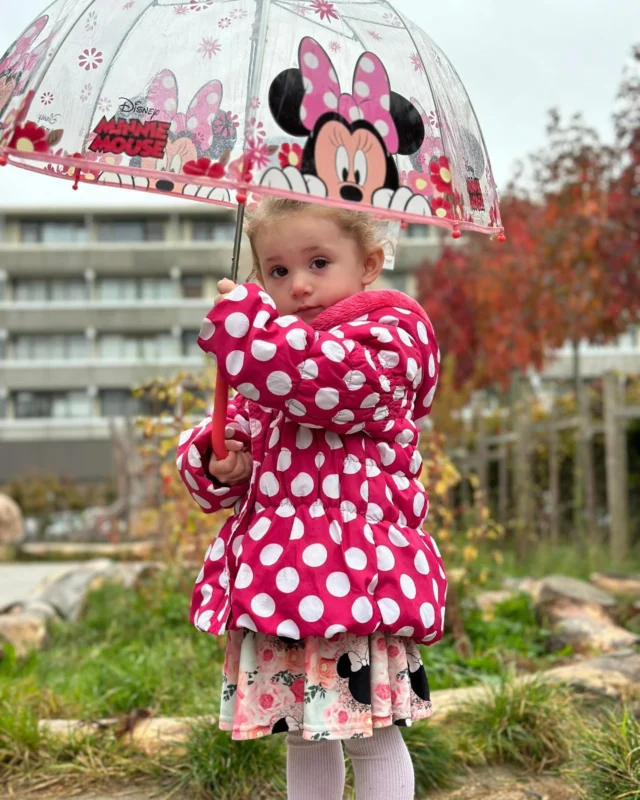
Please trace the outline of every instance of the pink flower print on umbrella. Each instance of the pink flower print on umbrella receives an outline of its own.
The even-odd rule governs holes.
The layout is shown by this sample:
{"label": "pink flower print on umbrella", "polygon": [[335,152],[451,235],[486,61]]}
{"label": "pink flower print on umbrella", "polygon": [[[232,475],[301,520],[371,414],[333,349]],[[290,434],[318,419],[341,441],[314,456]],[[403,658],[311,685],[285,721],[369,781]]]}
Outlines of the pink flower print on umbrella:
{"label": "pink flower print on umbrella", "polygon": [[320,16],[321,21],[326,19],[331,23],[333,19],[338,20],[339,16],[335,9],[334,4],[325,0],[311,0],[310,4],[313,11]]}
{"label": "pink flower print on umbrella", "polygon": [[92,94],[92,88],[93,90],[92,84],[85,84],[81,90],[80,94],[80,98],[81,102],[86,102]]}
{"label": "pink flower print on umbrella", "polygon": [[368,35],[376,41],[382,41],[383,37],[378,33],[374,30],[368,30]]}
{"label": "pink flower print on umbrella", "polygon": [[181,5],[183,6],[174,6],[174,13],[179,16],[181,16],[185,15],[189,13],[189,9],[187,6]]}
{"label": "pink flower print on umbrella", "polygon": [[231,23],[231,19],[228,17],[224,17],[219,20],[218,25],[219,28],[224,29],[230,27]]}
{"label": "pink flower print on umbrella", "polygon": [[0,61],[0,115],[6,107],[14,94],[22,92],[26,84],[44,52],[48,49],[50,37],[47,37],[38,47],[32,48],[35,41],[45,27],[49,19],[48,15],[43,15],[19,38]]}
{"label": "pink flower print on umbrella", "polygon": [[337,53],[341,51],[342,47],[340,43],[336,41],[332,41],[329,45],[329,50],[333,53]]}
{"label": "pink flower print on umbrella", "polygon": [[448,159],[444,156],[442,156],[430,164],[430,171],[431,179],[437,191],[444,193],[450,193],[451,189],[452,176]]}
{"label": "pink flower print on umbrella", "polygon": [[214,122],[214,131],[218,134],[226,138],[232,136],[235,130],[239,127],[238,116],[229,111],[230,112],[219,111]]}
{"label": "pink flower print on umbrella", "polygon": [[407,177],[407,183],[414,193],[428,197],[434,194],[434,188],[428,175],[417,171],[410,171]]}
{"label": "pink flower print on umbrella", "polygon": [[201,42],[197,52],[202,53],[204,58],[208,57],[210,59],[222,50],[219,40],[212,37],[204,37]]}
{"label": "pink flower print on umbrella", "polygon": [[444,218],[451,219],[453,218],[451,202],[450,203],[443,198],[434,198],[431,202],[431,208],[433,213],[437,218],[444,219]]}
{"label": "pink flower print on umbrella", "polygon": [[250,138],[247,141],[245,152],[251,162],[256,168],[261,169],[268,166],[272,152],[272,147],[267,146],[262,140]]}
{"label": "pink flower print on umbrella", "polygon": [[383,19],[386,24],[395,27],[403,27],[403,23],[395,13],[385,12],[383,15]]}
{"label": "pink flower print on umbrella", "polygon": [[135,3],[134,0],[127,0],[129,1],[122,6],[123,10],[128,10],[134,7]]}
{"label": "pink flower print on umbrella", "polygon": [[245,19],[248,15],[248,11],[245,9],[236,9],[230,12],[230,19]]}
{"label": "pink flower print on umbrella", "polygon": [[190,0],[189,9],[196,12],[203,11],[209,8],[213,5],[213,0]]}
{"label": "pink flower print on umbrella", "polygon": [[98,69],[99,65],[103,62],[103,53],[96,48],[95,47],[84,49],[78,57],[78,63],[80,67],[85,69],[86,71]]}
{"label": "pink flower print on umbrella", "polygon": [[290,166],[300,169],[302,164],[303,149],[297,144],[286,143],[282,145],[279,156],[280,163],[282,168]]}
{"label": "pink flower print on umbrella", "polygon": [[96,28],[98,20],[98,14],[94,11],[90,11],[87,15],[85,19],[85,30],[88,32],[92,31]]}
{"label": "pink flower print on umbrella", "polygon": [[13,48],[9,48],[6,55],[0,61],[0,73],[19,71],[23,71],[24,63],[31,50],[31,46],[36,39],[45,27],[49,19],[48,15],[43,15],[16,41]]}
{"label": "pink flower print on umbrella", "polygon": [[421,58],[418,53],[413,53],[410,57],[411,62],[416,72],[424,72],[424,66]]}
{"label": "pink flower print on umbrella", "polygon": [[53,101],[54,99],[54,95],[50,92],[44,92],[41,96],[40,100],[42,104],[46,106],[50,105]]}

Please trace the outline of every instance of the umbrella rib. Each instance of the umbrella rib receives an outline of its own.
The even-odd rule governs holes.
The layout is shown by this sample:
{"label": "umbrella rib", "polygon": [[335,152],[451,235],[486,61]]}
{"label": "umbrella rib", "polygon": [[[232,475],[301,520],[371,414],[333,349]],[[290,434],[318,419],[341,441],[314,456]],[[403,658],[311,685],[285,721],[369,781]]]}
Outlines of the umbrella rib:
{"label": "umbrella rib", "polygon": [[273,0],[273,4],[294,15],[294,16],[298,16],[305,20],[305,21],[322,28],[324,30],[333,32],[336,36],[340,36],[348,39],[352,38],[343,33],[328,27],[315,19],[303,16],[292,10],[292,8],[285,4],[284,0]]}

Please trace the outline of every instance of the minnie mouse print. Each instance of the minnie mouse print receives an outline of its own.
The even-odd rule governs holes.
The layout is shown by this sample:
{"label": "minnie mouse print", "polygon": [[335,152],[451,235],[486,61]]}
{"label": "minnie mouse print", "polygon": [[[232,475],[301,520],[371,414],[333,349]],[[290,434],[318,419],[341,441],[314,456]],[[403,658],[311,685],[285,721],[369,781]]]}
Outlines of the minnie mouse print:
{"label": "minnie mouse print", "polygon": [[278,75],[271,85],[269,96],[270,110],[277,124],[290,136],[307,138],[299,168],[292,166],[268,169],[261,178],[261,185],[343,201],[431,216],[426,198],[401,185],[394,155],[412,155],[420,150],[425,137],[425,127],[418,109],[408,100],[391,90],[387,72],[379,57],[370,52],[363,53],[355,68],[352,94],[342,92],[332,61],[319,43],[307,36],[301,42],[299,50],[299,68],[288,69]]}

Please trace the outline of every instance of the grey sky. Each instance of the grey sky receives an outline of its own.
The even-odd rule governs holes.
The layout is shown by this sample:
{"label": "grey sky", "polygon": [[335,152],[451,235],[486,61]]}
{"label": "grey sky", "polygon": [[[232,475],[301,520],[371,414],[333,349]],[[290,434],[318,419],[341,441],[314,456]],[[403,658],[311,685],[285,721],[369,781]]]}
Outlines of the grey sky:
{"label": "grey sky", "polygon": [[[498,184],[504,187],[515,161],[543,144],[547,109],[555,105],[565,112],[582,111],[588,121],[606,137],[611,135],[610,113],[624,63],[636,41],[640,44],[640,0],[612,0],[606,7],[601,0],[443,0],[439,3],[427,0],[395,0],[395,6],[427,31],[450,58],[466,86],[483,129]],[[0,206],[37,204],[76,205],[175,205],[176,200],[100,187],[81,186],[80,192],[72,192],[69,183],[8,167],[0,172]],[[0,0],[0,55],[47,4],[46,0]]]}

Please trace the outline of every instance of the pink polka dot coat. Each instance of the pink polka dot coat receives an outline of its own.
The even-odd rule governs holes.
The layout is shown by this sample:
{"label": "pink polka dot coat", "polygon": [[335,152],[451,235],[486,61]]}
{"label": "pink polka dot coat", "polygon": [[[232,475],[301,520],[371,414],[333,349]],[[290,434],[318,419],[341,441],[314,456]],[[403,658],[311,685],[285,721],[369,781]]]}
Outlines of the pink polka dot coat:
{"label": "pink polka dot coat", "polygon": [[209,476],[211,419],[181,435],[177,466],[190,493],[207,514],[233,507],[235,512],[208,550],[194,589],[191,618],[197,628],[214,635],[241,628],[296,640],[311,636],[328,638],[345,631],[364,637],[381,630],[431,645],[443,634],[447,581],[437,544],[422,528],[429,504],[419,477],[423,464],[417,448],[419,423],[430,412],[439,373],[439,353],[431,324],[419,305],[398,291],[362,292],[324,311],[310,327],[295,316],[279,317],[272,299],[255,284],[242,285],[206,315],[199,339],[200,348],[216,357],[219,371],[238,392],[228,407],[228,421],[252,450],[253,472],[250,481],[232,487],[222,486]]}

